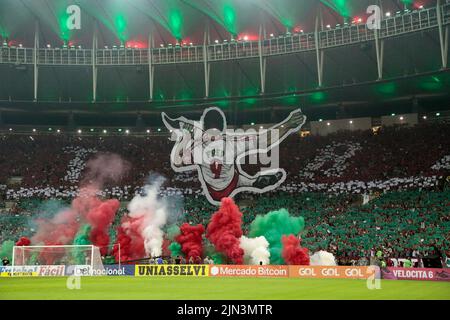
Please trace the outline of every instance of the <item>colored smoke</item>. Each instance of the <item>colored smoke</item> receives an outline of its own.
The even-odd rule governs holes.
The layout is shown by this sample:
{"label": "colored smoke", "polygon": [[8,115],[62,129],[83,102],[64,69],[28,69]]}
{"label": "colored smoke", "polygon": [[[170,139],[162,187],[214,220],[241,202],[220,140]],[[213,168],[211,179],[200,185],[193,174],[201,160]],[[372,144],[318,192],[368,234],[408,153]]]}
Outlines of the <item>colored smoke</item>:
{"label": "colored smoke", "polygon": [[309,265],[310,261],[309,256],[308,249],[300,246],[300,239],[293,235],[283,236],[282,241],[283,245],[282,256],[286,264],[291,265]]}
{"label": "colored smoke", "polygon": [[29,238],[25,237],[21,237],[16,243],[15,245],[18,246],[29,246],[31,244],[31,240]]}
{"label": "colored smoke", "polygon": [[304,227],[304,221],[303,217],[291,217],[288,211],[284,209],[277,211],[273,211],[263,216],[258,215],[252,223],[251,222],[249,235],[252,239],[263,235],[269,243],[270,259],[271,264],[279,265],[284,264],[284,260],[282,256],[282,244],[281,239],[283,235],[289,235],[293,234],[296,235],[302,231]]}
{"label": "colored smoke", "polygon": [[244,251],[240,246],[240,238],[242,235],[242,231],[241,227],[242,223],[242,214],[237,206],[231,198],[223,198],[219,210],[215,213],[213,215],[207,229],[207,237],[215,247],[216,251],[222,253],[234,264],[242,264],[243,262]]}
{"label": "colored smoke", "polygon": [[204,226],[200,224],[192,226],[185,222],[180,228],[180,234],[176,237],[176,241],[181,245],[182,250],[185,255],[187,259],[201,257],[203,256],[203,234],[205,230]]}
{"label": "colored smoke", "polygon": [[[166,222],[168,214],[165,200],[158,198],[158,192],[165,179],[161,177],[156,177],[152,184],[144,186],[143,193],[136,195],[128,205],[129,214],[122,219],[121,226],[117,236],[118,238],[116,242],[121,244],[121,260],[134,259],[143,258],[145,254],[154,257],[158,257],[162,255],[162,251],[164,236],[162,229]],[[116,260],[118,259],[118,252],[115,252]]]}
{"label": "colored smoke", "polygon": [[160,229],[166,224],[167,215],[166,206],[163,200],[158,199],[159,186],[163,183],[158,181],[154,184],[144,188],[144,195],[136,195],[128,205],[129,216],[134,219],[138,219],[141,223],[139,226],[140,232],[144,240],[144,245],[146,254],[156,257],[161,256],[162,252],[162,247],[164,232]]}
{"label": "colored smoke", "polygon": [[180,233],[180,228],[176,225],[171,225],[171,226],[167,228],[166,237],[171,241],[175,241],[175,239]]}
{"label": "colored smoke", "polygon": [[6,257],[11,261],[12,261],[12,258],[13,248],[15,244],[14,241],[10,240],[7,240],[3,242],[0,249],[0,257],[2,260],[5,256]]}
{"label": "colored smoke", "polygon": [[169,249],[171,253],[171,257],[183,256],[182,249],[181,245],[177,242],[173,242],[169,245]]}
{"label": "colored smoke", "polygon": [[[82,225],[78,232],[74,239],[73,244],[74,245],[91,245],[91,241],[89,239],[89,235],[91,231],[91,226],[88,224]],[[74,247],[72,251],[73,258],[74,256],[75,263],[80,265],[85,264],[85,253],[86,251],[82,248],[78,247]]]}
{"label": "colored smoke", "polygon": [[266,265],[270,263],[270,253],[268,249],[269,245],[268,241],[262,236],[255,238],[248,238],[243,235],[240,239],[240,246],[244,251],[244,259],[246,264],[255,265],[259,265],[261,264]]}
{"label": "colored smoke", "polygon": [[[101,154],[88,162],[86,176],[81,184],[82,186],[78,196],[73,200],[70,208],[64,208],[51,217],[39,218],[34,222],[38,229],[31,239],[32,243],[38,245],[67,245],[73,243],[78,232],[83,233],[79,227],[88,223],[91,227],[89,237],[89,241],[94,245],[99,247],[102,255],[107,254],[109,242],[109,230],[119,207],[119,201],[114,199],[103,201],[98,198],[99,191],[105,182],[112,181],[116,181],[125,173],[128,168],[128,163],[115,154]],[[48,248],[40,252],[39,261],[45,261],[46,264],[52,264],[59,257],[65,253],[57,248]]]}
{"label": "colored smoke", "polygon": [[310,257],[310,265],[317,266],[335,266],[337,265],[336,260],[333,254],[329,252],[321,250],[321,251],[316,252],[312,255]]}
{"label": "colored smoke", "polygon": [[131,260],[138,259],[144,257],[145,253],[144,244],[144,240],[141,235],[141,234],[136,231],[137,227],[133,227],[131,219],[128,217],[123,217],[121,226],[118,229],[116,242],[113,249],[113,253],[116,262],[125,262]]}
{"label": "colored smoke", "polygon": [[110,153],[99,153],[93,158],[89,160],[86,164],[86,172],[80,186],[93,186],[98,189],[101,189],[105,183],[114,182],[118,181],[128,172],[130,168],[130,163],[122,159],[119,155]]}

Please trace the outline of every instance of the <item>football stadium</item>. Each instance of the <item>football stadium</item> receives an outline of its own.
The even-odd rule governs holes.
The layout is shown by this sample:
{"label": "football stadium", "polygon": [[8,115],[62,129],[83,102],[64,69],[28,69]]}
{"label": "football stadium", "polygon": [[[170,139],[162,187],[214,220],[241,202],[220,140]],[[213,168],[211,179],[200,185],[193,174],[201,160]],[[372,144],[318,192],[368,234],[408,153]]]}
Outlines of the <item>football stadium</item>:
{"label": "football stadium", "polygon": [[[441,0],[0,0],[0,300],[450,300],[450,80],[449,57],[450,1]],[[249,306],[239,310],[240,314],[271,314],[269,305],[263,311]],[[193,314],[188,305],[177,314]]]}

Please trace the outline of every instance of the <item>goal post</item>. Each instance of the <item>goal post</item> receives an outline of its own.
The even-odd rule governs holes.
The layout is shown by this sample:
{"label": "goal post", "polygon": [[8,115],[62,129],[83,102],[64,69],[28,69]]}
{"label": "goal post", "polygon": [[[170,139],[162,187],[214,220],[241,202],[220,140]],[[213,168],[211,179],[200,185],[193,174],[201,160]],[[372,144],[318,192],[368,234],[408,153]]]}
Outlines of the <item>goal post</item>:
{"label": "goal post", "polygon": [[[60,267],[63,272],[70,270],[76,275],[102,275],[105,271],[99,247],[92,245],[44,245],[40,246],[14,246],[13,248],[11,276],[26,269],[40,268],[38,270],[49,270],[53,268]],[[45,272],[39,272],[45,275]]]}

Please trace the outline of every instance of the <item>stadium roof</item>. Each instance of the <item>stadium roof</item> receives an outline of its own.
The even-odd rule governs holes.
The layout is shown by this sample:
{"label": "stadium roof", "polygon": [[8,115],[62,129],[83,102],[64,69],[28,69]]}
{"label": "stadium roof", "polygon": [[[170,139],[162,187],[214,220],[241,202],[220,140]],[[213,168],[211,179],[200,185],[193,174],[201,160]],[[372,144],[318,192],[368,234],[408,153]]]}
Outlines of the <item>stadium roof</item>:
{"label": "stadium roof", "polygon": [[[0,0],[0,36],[16,44],[33,45],[33,32],[35,21],[39,21],[41,32],[41,43],[49,43],[55,46],[65,41],[77,45],[91,46],[92,42],[92,31],[95,23],[99,30],[99,45],[111,45],[125,43],[143,47],[147,46],[149,32],[153,37],[156,45],[180,42],[202,43],[205,27],[209,26],[211,41],[243,37],[251,39],[257,37],[260,24],[264,24],[267,34],[313,30],[316,13],[321,10],[325,24],[333,25],[354,19],[365,18],[368,5],[379,2],[385,12],[390,11],[395,12],[406,7],[413,8],[436,3],[432,0],[277,0],[123,0]],[[73,3],[79,5],[83,13],[81,30],[71,31],[66,29],[65,22],[67,15],[66,8]]]}
{"label": "stadium roof", "polygon": [[[103,115],[105,124],[114,122],[104,114],[112,113],[122,120],[133,124],[138,112],[143,114],[147,123],[159,123],[157,113],[167,109],[176,112],[197,112],[207,105],[216,105],[230,112],[244,111],[252,121],[270,122],[273,114],[262,110],[287,110],[300,106],[307,111],[310,118],[332,118],[344,108],[354,116],[385,114],[381,105],[385,103],[388,112],[402,104],[406,108],[403,112],[411,111],[412,102],[417,98],[421,106],[429,105],[431,109],[449,108],[450,69],[442,69],[438,29],[431,29],[386,39],[384,45],[384,76],[382,82],[377,80],[377,60],[374,41],[324,50],[324,64],[323,87],[317,87],[316,51],[274,56],[267,59],[266,91],[262,95],[260,89],[260,64],[258,59],[219,61],[211,64],[210,90],[209,98],[205,99],[204,63],[158,65],[154,71],[154,96],[149,103],[149,66],[99,67],[96,104],[92,104],[92,66],[39,66],[38,102],[33,102],[33,65],[0,64],[0,112],[5,123],[15,124],[64,122],[70,111],[86,116],[88,124],[99,122],[98,114]],[[264,25],[266,37],[314,31],[316,15],[321,12],[324,26],[366,19],[367,6],[380,2],[384,12],[398,13],[406,8],[414,9],[435,6],[436,0],[192,0],[0,0],[0,39],[12,46],[33,47],[36,22],[39,26],[39,45],[42,49],[49,43],[52,48],[61,48],[64,43],[88,49],[92,48],[93,30],[97,29],[98,47],[124,44],[147,49],[149,35],[153,37],[154,47],[182,42],[203,45],[205,28],[209,30],[211,42],[243,38],[258,40],[260,25]],[[78,4],[82,10],[81,30],[68,31],[65,27],[66,9],[71,4]],[[246,118],[235,122],[247,122]]]}

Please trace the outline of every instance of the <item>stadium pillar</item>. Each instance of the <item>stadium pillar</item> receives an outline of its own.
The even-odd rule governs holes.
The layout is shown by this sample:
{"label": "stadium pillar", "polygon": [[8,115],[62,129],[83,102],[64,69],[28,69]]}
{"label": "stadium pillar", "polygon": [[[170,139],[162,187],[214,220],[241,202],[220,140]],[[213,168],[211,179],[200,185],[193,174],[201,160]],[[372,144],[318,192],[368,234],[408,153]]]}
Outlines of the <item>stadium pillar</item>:
{"label": "stadium pillar", "polygon": [[0,128],[3,127],[4,123],[2,115],[2,111],[0,111]]}
{"label": "stadium pillar", "polygon": [[[376,54],[377,64],[378,80],[381,80],[383,77],[384,56],[384,40],[379,38],[381,37],[380,36],[379,29],[375,28],[374,31],[375,44]],[[383,17],[383,9],[381,1],[379,0],[378,3],[379,6],[381,11],[381,17]]]}
{"label": "stadium pillar", "polygon": [[259,54],[260,72],[261,90],[261,94],[265,94],[266,66],[266,58],[264,57],[263,46],[263,38],[264,38],[262,25],[260,25],[259,36],[259,44],[258,42],[259,50]]}
{"label": "stadium pillar", "polygon": [[96,61],[97,41],[97,28],[95,25],[93,34],[92,55],[92,90],[92,102],[95,103],[97,98],[97,68]]}
{"label": "stadium pillar", "polygon": [[152,52],[153,44],[153,39],[150,33],[148,41],[148,54],[149,74],[149,101],[152,101],[153,99],[154,87],[154,68]]}
{"label": "stadium pillar", "polygon": [[443,20],[442,21],[443,16],[442,13],[441,0],[437,0],[437,18],[439,34],[440,45],[441,51],[442,65],[442,69],[446,69],[447,68],[448,56],[448,26],[447,26],[444,31]]}
{"label": "stadium pillar", "polygon": [[377,66],[378,76],[378,80],[381,80],[383,77],[383,70],[384,50],[384,41],[379,39],[379,30],[375,28],[374,32],[375,42],[376,56]]}
{"label": "stadium pillar", "polygon": [[209,35],[209,28],[207,27],[204,34],[203,56],[204,66],[204,71],[205,91],[205,98],[208,98],[209,96],[210,74],[210,64],[208,60],[208,55]]}
{"label": "stadium pillar", "polygon": [[322,15],[320,7],[319,6],[319,11],[316,17],[315,28],[315,34],[316,56],[317,61],[318,83],[318,88],[322,87],[323,83],[323,66],[324,54],[323,50],[320,49],[320,34],[321,28],[319,28],[319,23],[322,24]]}
{"label": "stadium pillar", "polygon": [[38,60],[39,40],[39,25],[38,21],[36,21],[35,26],[34,48],[33,61],[33,88],[34,86],[33,96],[34,102],[36,102],[38,98],[38,69]]}

